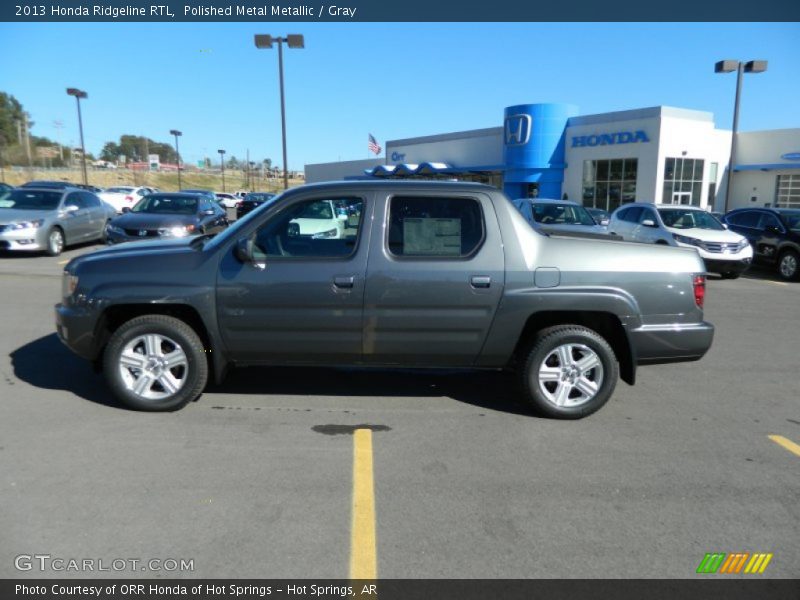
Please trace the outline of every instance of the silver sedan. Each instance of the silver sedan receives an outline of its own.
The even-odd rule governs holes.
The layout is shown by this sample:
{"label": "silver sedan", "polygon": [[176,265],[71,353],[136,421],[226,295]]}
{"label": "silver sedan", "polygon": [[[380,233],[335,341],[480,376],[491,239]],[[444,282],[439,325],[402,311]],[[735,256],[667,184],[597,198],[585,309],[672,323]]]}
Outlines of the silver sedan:
{"label": "silver sedan", "polygon": [[42,188],[17,188],[0,193],[0,250],[29,251],[43,251],[52,256],[58,255],[66,245],[105,239],[106,223],[115,216],[115,210],[91,192],[68,187],[62,190]]}

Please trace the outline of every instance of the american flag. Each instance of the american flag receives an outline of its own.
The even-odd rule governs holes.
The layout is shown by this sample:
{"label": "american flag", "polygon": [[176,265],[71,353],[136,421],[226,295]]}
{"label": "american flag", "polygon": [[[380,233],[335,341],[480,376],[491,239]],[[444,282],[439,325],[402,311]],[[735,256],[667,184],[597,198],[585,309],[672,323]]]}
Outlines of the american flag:
{"label": "american flag", "polygon": [[382,149],[372,134],[369,134],[368,139],[368,149],[376,155],[381,153]]}

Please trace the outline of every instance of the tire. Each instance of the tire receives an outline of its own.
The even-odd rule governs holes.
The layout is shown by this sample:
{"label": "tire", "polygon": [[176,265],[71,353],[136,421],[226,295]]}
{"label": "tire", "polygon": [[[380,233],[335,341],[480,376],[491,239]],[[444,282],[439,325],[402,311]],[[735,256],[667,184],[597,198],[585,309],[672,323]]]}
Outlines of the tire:
{"label": "tire", "polygon": [[104,244],[108,244],[108,240],[107,229],[110,222],[110,220],[106,220],[103,226],[100,238],[99,239],[100,243]]}
{"label": "tire", "polygon": [[795,250],[785,250],[780,256],[778,260],[777,269],[779,275],[783,280],[790,281],[797,280],[800,273],[800,256]]}
{"label": "tire", "polygon": [[[173,317],[162,315],[147,315],[132,319],[121,326],[112,335],[103,355],[103,369],[107,382],[115,396],[127,407],[143,411],[169,411],[178,410],[201,394],[208,380],[208,366],[203,344],[196,332],[184,322]],[[174,367],[164,362],[173,360]]]}
{"label": "tire", "polygon": [[48,256],[59,256],[64,248],[65,242],[63,231],[58,227],[54,227],[48,232],[47,241],[47,246],[45,251]]}
{"label": "tire", "polygon": [[[539,415],[561,419],[576,419],[584,417],[597,411],[607,402],[613,393],[619,376],[619,367],[615,353],[604,338],[592,330],[579,325],[559,325],[541,330],[532,341],[522,356],[524,363],[520,374],[523,398]],[[589,362],[590,368],[581,368],[580,361]],[[568,366],[563,365],[568,360]]]}

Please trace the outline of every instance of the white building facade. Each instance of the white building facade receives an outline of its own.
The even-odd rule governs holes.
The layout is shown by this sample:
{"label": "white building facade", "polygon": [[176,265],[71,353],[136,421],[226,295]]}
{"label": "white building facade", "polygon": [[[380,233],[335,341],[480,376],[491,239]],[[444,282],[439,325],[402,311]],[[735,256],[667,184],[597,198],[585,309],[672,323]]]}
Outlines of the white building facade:
{"label": "white building facade", "polygon": [[[663,106],[584,116],[578,115],[577,106],[563,104],[536,104],[507,107],[502,127],[387,141],[385,159],[306,165],[307,182],[336,179],[381,177],[446,178],[481,181],[503,189],[511,197],[531,197],[566,198],[611,211],[623,203],[632,201],[692,205],[724,212],[726,178],[731,147],[731,131],[716,129],[712,113]],[[800,128],[738,133],[732,191],[727,210],[745,206],[779,206],[800,208]]]}

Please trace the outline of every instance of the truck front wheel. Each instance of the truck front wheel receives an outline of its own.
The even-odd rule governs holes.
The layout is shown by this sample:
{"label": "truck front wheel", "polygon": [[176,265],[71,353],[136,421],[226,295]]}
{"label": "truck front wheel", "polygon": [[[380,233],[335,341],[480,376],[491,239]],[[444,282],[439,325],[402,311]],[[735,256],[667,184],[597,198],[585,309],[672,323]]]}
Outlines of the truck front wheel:
{"label": "truck front wheel", "polygon": [[579,325],[559,325],[544,329],[537,334],[523,355],[524,365],[521,375],[523,397],[539,414],[560,419],[576,419],[589,415],[603,406],[613,394],[619,375],[618,363],[614,352],[604,338],[592,330]]}
{"label": "truck front wheel", "polygon": [[166,411],[177,410],[200,395],[207,381],[208,369],[203,343],[193,329],[183,321],[166,315],[146,315],[132,319],[121,326],[113,333],[105,350],[103,360],[104,373],[108,383],[116,397],[129,408],[146,411]]}

